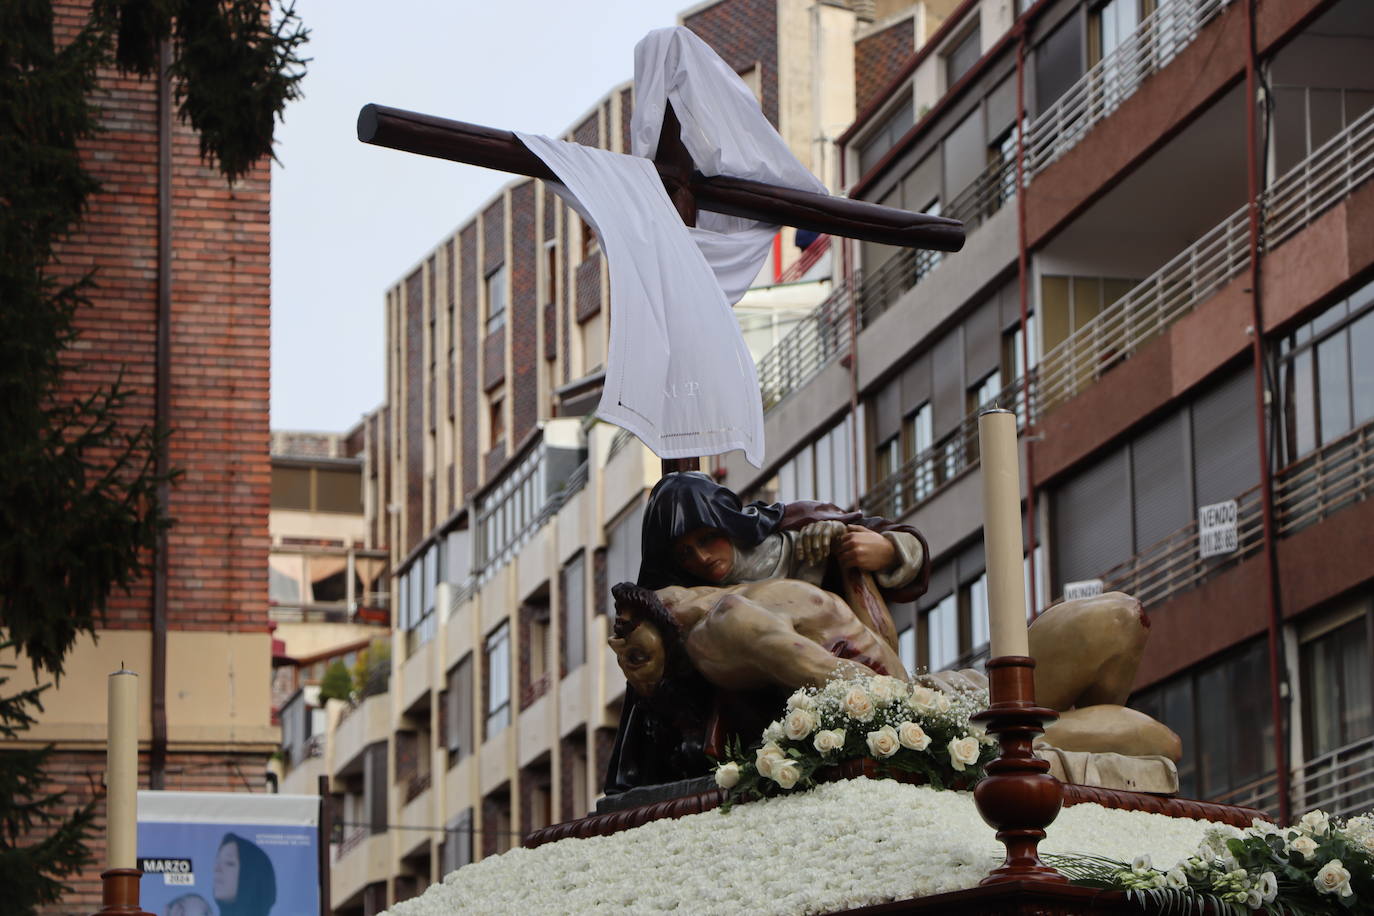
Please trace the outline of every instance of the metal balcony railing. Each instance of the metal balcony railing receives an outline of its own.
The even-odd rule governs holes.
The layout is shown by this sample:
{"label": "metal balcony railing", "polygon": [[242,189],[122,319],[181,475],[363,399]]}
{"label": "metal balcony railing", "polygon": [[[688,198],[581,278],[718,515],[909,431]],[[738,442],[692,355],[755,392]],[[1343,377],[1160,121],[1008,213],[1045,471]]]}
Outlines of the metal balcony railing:
{"label": "metal balcony railing", "polygon": [[1025,181],[1029,181],[1079,142],[1095,124],[1109,116],[1136,91],[1145,78],[1166,66],[1230,0],[1174,0],[1162,4],[1142,20],[1135,32],[1086,72],[1061,96],[1031,123],[1025,143]]}
{"label": "metal balcony railing", "polygon": [[1016,196],[1016,162],[1013,156],[994,161],[944,208],[942,215],[962,221],[965,225],[966,232],[970,232],[988,219]]}
{"label": "metal balcony railing", "polygon": [[[1346,817],[1367,812],[1374,804],[1374,735],[1369,735],[1334,750],[1295,764],[1290,771],[1290,807],[1294,820],[1307,812],[1319,809],[1334,817]],[[1276,773],[1269,773],[1263,777],[1213,799],[1218,802],[1257,808],[1276,818],[1278,807],[1278,782]]]}
{"label": "metal balcony railing", "polygon": [[335,847],[333,859],[338,862],[363,843],[370,834],[369,828],[364,826],[351,828]]}
{"label": "metal balcony railing", "polygon": [[[1279,470],[1273,478],[1275,521],[1278,537],[1287,537],[1357,502],[1374,497],[1374,420]],[[1120,590],[1139,599],[1147,607],[1155,606],[1178,594],[1196,587],[1211,576],[1260,551],[1263,544],[1262,504],[1258,485],[1237,496],[1237,550],[1231,554],[1200,558],[1197,520],[1193,520],[1130,559],[1099,575],[1105,591]]]}
{"label": "metal balcony railing", "polygon": [[[880,482],[862,496],[860,504],[866,514],[897,518],[929,499],[979,461],[977,413],[985,407],[996,406],[1014,410],[1017,414],[1019,426],[1024,426],[1024,402],[1022,393],[1027,383],[1024,377],[1005,387],[986,403],[966,416],[955,429],[933,445],[913,456],[894,473]],[[1033,377],[1031,373],[1032,411],[1035,407]]]}
{"label": "metal balcony railing", "polygon": [[[1039,365],[1040,402],[1046,411],[1066,401],[1204,301],[1232,277],[1249,267],[1248,205],[1239,209],[1045,354]],[[1374,111],[1370,110],[1276,181],[1260,200],[1263,213],[1261,247],[1269,251],[1348,195],[1374,173]]]}
{"label": "metal balcony railing", "polygon": [[1280,537],[1295,533],[1350,505],[1374,496],[1374,422],[1370,422],[1323,446],[1287,466],[1274,477],[1274,493],[1276,525]]}
{"label": "metal balcony railing", "polygon": [[789,394],[801,387],[830,362],[846,352],[849,346],[848,301],[846,290],[842,285],[810,313],[798,321],[782,339],[758,361],[757,368],[761,393],[765,412],[773,408]]}

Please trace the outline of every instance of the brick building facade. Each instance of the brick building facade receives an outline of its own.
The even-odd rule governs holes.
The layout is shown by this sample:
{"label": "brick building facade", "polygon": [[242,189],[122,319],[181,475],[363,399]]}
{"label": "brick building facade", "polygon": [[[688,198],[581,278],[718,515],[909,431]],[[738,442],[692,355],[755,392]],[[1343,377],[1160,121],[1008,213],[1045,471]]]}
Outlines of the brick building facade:
{"label": "brick building facade", "polygon": [[[118,380],[134,391],[120,417],[127,429],[154,424],[158,384],[166,385],[170,466],[180,472],[166,510],[175,523],[166,538],[166,763],[158,777],[165,788],[261,791],[272,740],[266,689],[271,671],[267,628],[269,305],[269,169],[265,160],[232,186],[200,158],[198,137],[173,117],[170,135],[161,132],[157,81],[103,72],[94,99],[102,131],[83,148],[83,161],[101,186],[76,232],[58,247],[54,276],[68,280],[94,270],[95,287],[74,320],[79,337],[67,357],[66,393],[77,397]],[[46,711],[24,740],[56,743],[59,750],[51,777],[74,805],[98,793],[105,767],[105,676],[122,661],[140,674],[141,788],[149,788],[154,580],[150,572],[127,593],[113,594],[97,645],[82,639],[68,656],[62,685],[45,695]],[[99,820],[94,862],[54,913],[90,913],[99,907],[99,873],[104,867],[103,820]],[[158,379],[159,285],[170,284],[169,334],[165,377]],[[73,35],[87,16],[86,3],[56,3],[56,40]],[[160,142],[170,146],[169,180],[160,182]],[[168,195],[170,224],[159,222],[160,192]],[[160,276],[159,248],[170,253],[168,275]]]}

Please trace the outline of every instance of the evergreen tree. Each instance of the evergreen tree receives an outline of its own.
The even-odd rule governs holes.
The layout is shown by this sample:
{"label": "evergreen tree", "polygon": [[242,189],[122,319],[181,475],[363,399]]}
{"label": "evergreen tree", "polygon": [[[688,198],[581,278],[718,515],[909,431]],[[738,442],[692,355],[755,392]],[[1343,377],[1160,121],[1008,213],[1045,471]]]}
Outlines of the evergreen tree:
{"label": "evergreen tree", "polygon": [[326,670],[321,680],[319,698],[322,703],[330,699],[349,700],[353,691],[353,678],[348,668],[342,660],[335,659]]}
{"label": "evergreen tree", "polygon": [[[97,113],[90,100],[102,65],[145,76],[157,75],[160,43],[169,41],[179,114],[199,133],[202,155],[232,181],[272,150],[273,129],[287,102],[298,97],[304,62],[298,53],[307,36],[290,5],[269,16],[261,0],[95,0],[84,26],[62,44],[55,35],[53,0],[0,1],[0,468],[0,627],[39,676],[61,677],[64,657],[80,633],[92,633],[113,589],[128,589],[140,576],[159,532],[167,523],[156,500],[155,450],[164,444],[166,432],[120,423],[120,412],[132,392],[119,382],[76,399],[62,380],[80,369],[68,353],[75,339],[74,315],[99,283],[98,268],[70,283],[53,277],[54,245],[77,230],[88,199],[99,187],[79,156],[79,145],[98,133]],[[68,819],[56,814],[58,797],[46,790],[42,772],[51,749],[6,749],[0,753],[0,886],[5,888],[5,912],[27,913],[60,897],[64,881],[90,861],[84,842],[94,815],[90,804]],[[34,723],[42,688],[6,695],[0,677],[0,737],[13,739]]]}

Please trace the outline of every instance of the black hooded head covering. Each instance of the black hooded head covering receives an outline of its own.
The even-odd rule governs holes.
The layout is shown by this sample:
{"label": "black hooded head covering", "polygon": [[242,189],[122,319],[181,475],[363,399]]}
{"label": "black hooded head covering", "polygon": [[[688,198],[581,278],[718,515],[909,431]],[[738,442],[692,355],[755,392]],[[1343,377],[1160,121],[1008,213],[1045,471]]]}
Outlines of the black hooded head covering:
{"label": "black hooded head covering", "polygon": [[784,505],[755,502],[743,507],[737,495],[701,471],[667,473],[656,485],[649,496],[643,519],[640,570],[637,585],[655,590],[671,585],[693,586],[707,583],[695,579],[677,566],[673,559],[672,544],[675,538],[701,528],[713,528],[724,532],[737,547],[755,547],[778,529],[783,517]]}
{"label": "black hooded head covering", "polygon": [[226,833],[219,848],[232,842],[236,845],[239,856],[239,869],[238,884],[235,899],[231,901],[215,900],[220,908],[220,916],[266,916],[276,901],[276,885],[274,869],[266,853],[250,841],[233,833]]}

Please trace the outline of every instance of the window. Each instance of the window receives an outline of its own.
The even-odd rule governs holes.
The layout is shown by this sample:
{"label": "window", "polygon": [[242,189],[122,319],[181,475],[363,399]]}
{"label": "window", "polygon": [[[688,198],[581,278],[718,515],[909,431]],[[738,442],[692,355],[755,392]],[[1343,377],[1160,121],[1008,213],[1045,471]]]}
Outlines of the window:
{"label": "window", "polygon": [[484,733],[487,740],[506,728],[510,722],[511,679],[509,625],[508,621],[503,623],[487,637],[484,647],[484,663],[487,701]]}
{"label": "window", "polygon": [[1071,13],[1035,48],[1034,63],[1036,114],[1042,113],[1052,106],[1079,78],[1084,71],[1080,19]]}
{"label": "window", "polygon": [[1370,282],[1347,299],[1339,301],[1279,341],[1279,381],[1281,393],[1284,461],[1288,464],[1374,419],[1374,282]]}
{"label": "window", "polygon": [[[930,402],[926,402],[904,419],[903,431],[906,460],[910,461],[929,450],[933,445],[933,429],[932,410]],[[927,497],[933,489],[934,482],[927,471],[929,466],[924,463],[917,468],[913,483],[913,493],[915,501],[919,502]]]}
{"label": "window", "polygon": [[472,839],[472,809],[468,808],[450,820],[445,826],[445,835],[440,853],[442,875],[447,875],[458,868],[471,863],[473,858]]}
{"label": "window", "polygon": [[605,598],[608,614],[614,616],[614,608],[609,593],[610,587],[622,582],[634,582],[638,577],[641,548],[641,534],[643,525],[644,501],[638,501],[631,509],[623,513],[607,532],[606,573],[606,589]]}
{"label": "window", "polygon": [[556,294],[558,270],[558,252],[556,241],[551,240],[544,242],[545,254],[544,293],[543,303],[552,303],[556,301]]}
{"label": "window", "polygon": [[908,96],[898,102],[894,108],[887,114],[859,145],[858,149],[859,163],[859,176],[864,175],[895,146],[897,142],[915,124],[912,98]]}
{"label": "window", "polygon": [[916,633],[914,627],[907,627],[898,633],[898,654],[907,672],[914,674],[917,668],[916,651]]}
{"label": "window", "polygon": [[593,226],[583,218],[580,223],[581,227],[580,240],[581,260],[584,262],[599,253],[599,240]]}
{"label": "window", "polygon": [[361,462],[341,461],[346,467],[295,467],[276,464],[272,467],[271,508],[319,512],[363,514]]}
{"label": "window", "polygon": [[1300,660],[1305,757],[1310,759],[1336,750],[1374,733],[1374,711],[1371,707],[1371,685],[1374,674],[1371,670],[1368,599],[1362,599],[1309,630],[1300,646]]}
{"label": "window", "polygon": [[505,406],[504,389],[502,388],[490,395],[488,403],[488,423],[490,448],[494,448],[505,439]]}
{"label": "window", "polygon": [[1139,26],[1144,14],[1148,14],[1148,9],[1142,11],[1142,6],[1153,7],[1151,0],[1109,0],[1093,9],[1090,14],[1089,33],[1089,66],[1094,65],[1109,55],[1132,36]]}
{"label": "window", "polygon": [[486,275],[485,280],[486,321],[485,326],[486,333],[490,334],[503,326],[505,321],[508,298],[506,265],[502,264]]}
{"label": "window", "polygon": [[946,78],[945,85],[946,91],[953,86],[977,63],[981,55],[981,48],[979,24],[975,22],[972,28],[961,38],[956,41],[944,55],[945,73]]}
{"label": "window", "polygon": [[451,767],[474,751],[472,714],[474,705],[472,663],[472,656],[469,652],[447,673],[446,686],[444,735]]}
{"label": "window", "polygon": [[1212,800],[1261,778],[1273,771],[1273,736],[1266,643],[1265,638],[1259,638],[1213,662],[1199,666],[1134,696],[1128,705],[1158,719],[1181,736],[1184,756],[1178,767],[1181,796]]}
{"label": "window", "polygon": [[585,553],[580,552],[563,569],[561,574],[560,591],[563,615],[562,620],[562,653],[561,666],[564,673],[571,671],[584,664],[586,656]]}
{"label": "window", "polygon": [[933,608],[924,615],[924,624],[926,632],[927,658],[927,669],[933,672],[947,669],[959,656],[959,609],[957,597],[954,593],[948,593]]}

